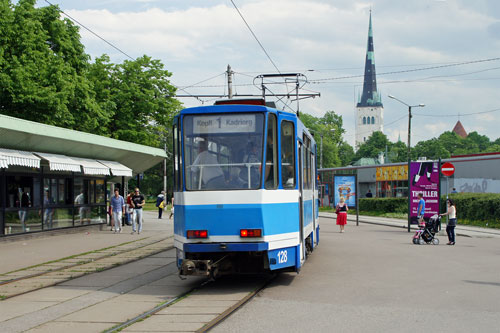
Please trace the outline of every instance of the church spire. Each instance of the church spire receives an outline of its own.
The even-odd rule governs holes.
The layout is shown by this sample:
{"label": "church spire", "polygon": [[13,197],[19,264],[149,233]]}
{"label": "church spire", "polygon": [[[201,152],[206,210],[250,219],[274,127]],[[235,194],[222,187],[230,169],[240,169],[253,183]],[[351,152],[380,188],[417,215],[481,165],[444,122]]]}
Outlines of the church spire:
{"label": "church spire", "polygon": [[367,50],[366,54],[364,79],[363,90],[361,97],[356,107],[369,107],[378,106],[382,107],[381,98],[377,90],[376,78],[375,63],[374,55],[373,36],[372,28],[371,9],[370,14],[368,36]]}

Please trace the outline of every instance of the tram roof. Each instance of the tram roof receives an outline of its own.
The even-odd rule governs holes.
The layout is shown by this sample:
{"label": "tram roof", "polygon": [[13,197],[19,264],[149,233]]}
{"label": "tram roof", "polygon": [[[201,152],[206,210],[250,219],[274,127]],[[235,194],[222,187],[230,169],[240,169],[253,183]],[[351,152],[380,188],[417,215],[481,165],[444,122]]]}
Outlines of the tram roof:
{"label": "tram roof", "polygon": [[39,123],[8,116],[0,115],[0,148],[47,153],[59,154],[76,157],[116,161],[132,169],[134,174],[140,173],[154,166],[162,161],[167,157],[165,152],[161,149],[119,140],[92,134]]}
{"label": "tram roof", "polygon": [[[234,104],[229,104],[225,105],[218,105],[200,106],[183,109],[180,114],[189,114],[212,113],[219,113],[242,112],[272,112],[276,113],[283,112],[276,109],[261,105]],[[291,113],[287,112],[289,114],[293,114]]]}

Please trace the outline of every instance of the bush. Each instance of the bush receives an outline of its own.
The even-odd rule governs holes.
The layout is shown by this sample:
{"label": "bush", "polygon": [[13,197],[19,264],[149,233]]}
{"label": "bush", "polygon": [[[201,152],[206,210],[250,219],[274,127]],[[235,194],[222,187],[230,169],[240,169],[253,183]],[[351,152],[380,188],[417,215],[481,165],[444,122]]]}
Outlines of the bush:
{"label": "bush", "polygon": [[[492,193],[460,193],[458,194],[450,194],[449,197],[454,201],[457,211],[457,222],[460,224],[467,224],[500,228],[500,194]],[[441,211],[446,212],[446,196],[441,196]]]}
{"label": "bush", "polygon": [[[457,211],[457,219],[459,224],[465,224],[488,227],[500,228],[500,194],[488,193],[460,193],[456,194],[450,194],[449,197],[454,201]],[[402,213],[407,214],[408,210],[408,202],[407,198],[359,198],[360,212],[372,213],[376,215],[380,215],[388,213]],[[440,212],[446,212],[446,196],[441,196],[440,201]]]}
{"label": "bush", "polygon": [[408,202],[407,198],[397,198],[363,198],[359,199],[360,211],[365,211],[385,213],[389,212],[398,213],[408,213]]}

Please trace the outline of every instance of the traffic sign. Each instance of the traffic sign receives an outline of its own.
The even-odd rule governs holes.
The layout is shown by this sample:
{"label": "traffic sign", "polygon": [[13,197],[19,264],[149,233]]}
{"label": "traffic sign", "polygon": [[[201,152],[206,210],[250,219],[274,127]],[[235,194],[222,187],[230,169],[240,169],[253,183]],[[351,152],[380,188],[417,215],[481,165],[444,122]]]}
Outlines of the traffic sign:
{"label": "traffic sign", "polygon": [[448,177],[453,175],[455,171],[455,167],[454,166],[452,163],[447,162],[441,165],[441,171],[443,175]]}

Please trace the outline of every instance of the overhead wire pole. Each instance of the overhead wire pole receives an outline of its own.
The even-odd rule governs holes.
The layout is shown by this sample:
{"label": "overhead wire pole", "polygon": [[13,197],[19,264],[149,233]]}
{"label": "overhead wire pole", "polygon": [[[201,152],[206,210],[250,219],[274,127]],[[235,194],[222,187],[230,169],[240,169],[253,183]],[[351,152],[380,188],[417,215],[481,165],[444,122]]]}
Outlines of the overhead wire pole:
{"label": "overhead wire pole", "polygon": [[231,70],[231,66],[228,64],[227,68],[227,72],[228,86],[228,98],[231,99],[233,98],[232,85],[232,74],[235,73]]}

